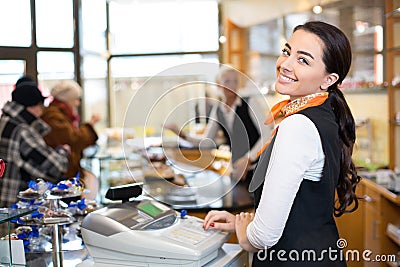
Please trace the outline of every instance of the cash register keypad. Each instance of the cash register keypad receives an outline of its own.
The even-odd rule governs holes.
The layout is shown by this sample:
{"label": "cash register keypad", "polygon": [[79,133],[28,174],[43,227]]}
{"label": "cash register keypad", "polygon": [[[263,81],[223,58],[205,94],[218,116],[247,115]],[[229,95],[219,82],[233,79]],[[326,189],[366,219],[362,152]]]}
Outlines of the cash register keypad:
{"label": "cash register keypad", "polygon": [[203,223],[201,220],[191,219],[183,219],[180,224],[179,227],[175,227],[166,233],[165,236],[176,241],[188,244],[195,245],[199,244],[199,243],[216,233],[216,230],[211,229],[206,231],[202,228]]}

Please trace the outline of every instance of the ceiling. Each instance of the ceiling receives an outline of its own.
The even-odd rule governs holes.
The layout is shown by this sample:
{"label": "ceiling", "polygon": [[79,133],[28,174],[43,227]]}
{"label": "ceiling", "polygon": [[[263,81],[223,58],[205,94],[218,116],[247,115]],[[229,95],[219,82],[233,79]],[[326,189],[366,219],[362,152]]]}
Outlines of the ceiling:
{"label": "ceiling", "polygon": [[261,23],[287,14],[309,10],[311,10],[313,6],[319,4],[324,5],[340,1],[338,0],[286,0],[282,1],[272,0],[219,0],[223,5],[224,18],[226,17],[239,26],[246,27]]}
{"label": "ceiling", "polygon": [[[247,27],[262,23],[288,14],[310,10],[314,6],[318,4],[324,7],[335,6],[339,5],[342,6],[362,6],[366,7],[375,6],[381,6],[383,0],[218,0],[222,7],[223,17],[228,18],[237,25],[243,27]],[[127,4],[145,2],[145,3],[152,2],[168,1],[166,0],[107,0],[110,2],[117,2],[123,4]],[[172,2],[189,1],[189,0],[167,0]]]}

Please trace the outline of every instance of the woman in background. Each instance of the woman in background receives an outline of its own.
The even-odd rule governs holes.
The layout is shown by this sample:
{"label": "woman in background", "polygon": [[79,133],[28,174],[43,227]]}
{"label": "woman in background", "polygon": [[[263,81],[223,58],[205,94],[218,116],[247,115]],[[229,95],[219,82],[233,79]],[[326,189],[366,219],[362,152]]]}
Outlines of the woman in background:
{"label": "woman in background", "polygon": [[[351,158],[355,139],[355,121],[343,95],[338,87],[346,76],[350,68],[352,56],[350,44],[344,33],[334,26],[323,22],[313,21],[296,27],[291,38],[285,45],[276,64],[276,91],[291,98],[275,105],[272,109],[273,119],[281,121],[264,148],[249,188],[255,192],[256,213],[241,213],[235,216],[225,211],[212,211],[205,217],[204,229],[214,228],[231,231],[235,231],[240,245],[246,250],[254,252],[253,266],[346,266],[341,250],[338,232],[333,215],[339,216],[346,212],[354,211],[359,206],[355,192],[356,186],[360,179]],[[335,206],[335,190],[338,194]]]}
{"label": "woman in background", "polygon": [[68,178],[80,176],[81,180],[85,184],[85,188],[90,189],[90,193],[84,196],[88,199],[95,199],[98,189],[98,182],[96,177],[89,171],[81,167],[80,162],[83,155],[83,150],[89,146],[94,145],[98,138],[94,125],[101,119],[95,113],[89,121],[80,125],[80,118],[78,112],[78,108],[80,105],[80,100],[82,93],[82,89],[76,82],[64,80],[59,82],[52,88],[50,93],[53,97],[53,102],[45,109],[41,118],[50,125],[51,129],[50,133],[44,137],[47,144],[53,147],[56,147],[62,144],[68,144],[71,148],[71,157],[68,169],[65,175]]}
{"label": "woman in background", "polygon": [[243,181],[249,183],[253,174],[252,170],[258,159],[257,152],[262,148],[262,137],[270,135],[272,129],[268,127],[262,127],[262,123],[265,117],[265,112],[256,97],[241,97],[239,88],[240,72],[232,67],[226,65],[222,65],[216,78],[216,84],[222,92],[223,96],[221,101],[214,101],[214,102],[204,134],[200,137],[187,135],[175,124],[169,124],[165,126],[179,136],[194,144],[199,145],[202,140],[207,139],[211,139],[215,141],[218,136],[219,132],[223,133],[224,140],[223,144],[229,145],[232,153],[232,157],[233,169],[232,178],[237,181]]}

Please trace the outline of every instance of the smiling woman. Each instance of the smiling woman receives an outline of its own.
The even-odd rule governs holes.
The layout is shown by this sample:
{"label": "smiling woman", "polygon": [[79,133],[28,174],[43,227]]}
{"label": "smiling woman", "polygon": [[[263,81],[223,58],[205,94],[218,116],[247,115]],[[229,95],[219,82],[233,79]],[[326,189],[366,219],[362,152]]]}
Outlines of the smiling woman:
{"label": "smiling woman", "polygon": [[[240,213],[235,216],[225,211],[212,211],[206,216],[204,224],[205,230],[211,227],[236,232],[239,243],[246,250],[255,252],[264,250],[265,254],[254,253],[253,266],[300,266],[347,266],[341,257],[332,258],[324,257],[324,253],[330,249],[338,250],[337,243],[339,237],[333,216],[353,211],[358,207],[358,201],[354,191],[359,180],[351,156],[355,139],[355,122],[344,97],[338,86],[347,75],[351,62],[351,46],[344,33],[333,25],[318,21],[311,21],[296,27],[276,63],[276,91],[291,97],[279,103],[272,108],[273,118],[278,125],[267,144],[261,151],[260,159],[249,187],[255,193],[256,213]],[[282,254],[287,255],[293,251],[301,255],[306,251],[314,253],[314,257],[298,260],[291,257],[282,261]],[[335,206],[335,192],[338,198]]]}
{"label": "smiling woman", "polygon": [[278,93],[285,95],[289,95],[292,100],[314,93],[325,92],[327,88],[338,80],[338,74],[334,73],[326,73],[320,71],[325,69],[324,63],[322,58],[324,46],[323,45],[318,37],[312,33],[302,30],[298,30],[293,35],[291,39],[292,46],[288,43],[286,43],[281,55],[278,59],[277,64],[277,76],[278,76],[275,88]]}

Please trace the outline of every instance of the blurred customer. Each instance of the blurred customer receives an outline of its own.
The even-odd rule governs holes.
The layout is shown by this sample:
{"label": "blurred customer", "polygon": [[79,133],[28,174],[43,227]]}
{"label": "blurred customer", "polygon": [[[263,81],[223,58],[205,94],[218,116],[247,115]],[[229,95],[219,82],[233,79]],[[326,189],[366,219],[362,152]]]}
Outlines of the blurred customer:
{"label": "blurred customer", "polygon": [[54,98],[49,107],[45,108],[42,119],[50,125],[52,129],[49,134],[45,136],[45,142],[53,148],[65,143],[71,145],[71,158],[66,175],[68,177],[80,177],[86,188],[91,192],[83,197],[89,199],[95,199],[98,189],[98,181],[94,174],[87,170],[82,168],[80,162],[83,155],[83,150],[88,147],[95,144],[98,138],[94,125],[101,119],[95,113],[89,121],[80,125],[80,117],[78,113],[78,108],[80,105],[80,100],[82,93],[82,89],[79,84],[73,81],[64,80],[56,84],[51,90],[51,94]]}
{"label": "blurred customer", "polygon": [[21,77],[20,77],[15,84],[14,89],[21,83],[26,82],[31,82],[36,83],[34,79],[30,76],[29,75],[25,75]]}
{"label": "blurred customer", "polygon": [[45,97],[43,97],[35,82],[19,81],[15,89],[12,93],[12,101],[5,104],[2,110],[3,114],[0,120],[0,158],[7,162],[7,167],[5,171],[4,176],[0,181],[0,207],[8,207],[17,201],[18,192],[28,189],[28,181],[42,178],[53,183],[57,183],[68,168],[68,156],[70,152],[70,147],[64,143],[61,143],[53,149],[45,143],[43,136],[50,131],[50,127],[43,121],[39,118],[43,112],[43,104]]}
{"label": "blurred customer", "polygon": [[216,83],[223,93],[223,100],[214,104],[204,135],[200,138],[187,135],[179,129],[177,125],[173,124],[166,125],[166,128],[190,142],[198,145],[203,140],[208,138],[215,140],[221,130],[225,139],[224,143],[230,146],[232,154],[233,171],[232,176],[235,180],[250,181],[252,174],[249,170],[253,168],[258,159],[257,152],[261,149],[262,145],[261,136],[269,136],[273,128],[264,126],[265,115],[261,106],[255,97],[241,97],[238,93],[240,72],[233,68],[224,64],[216,78]]}
{"label": "blurred customer", "polygon": [[[200,123],[204,121],[205,118],[205,123],[208,123],[209,119],[212,109],[212,102],[210,99],[210,97],[206,91],[205,95],[204,100],[198,102],[195,106],[195,122],[199,124]],[[203,103],[204,105],[204,113],[201,106]]]}

